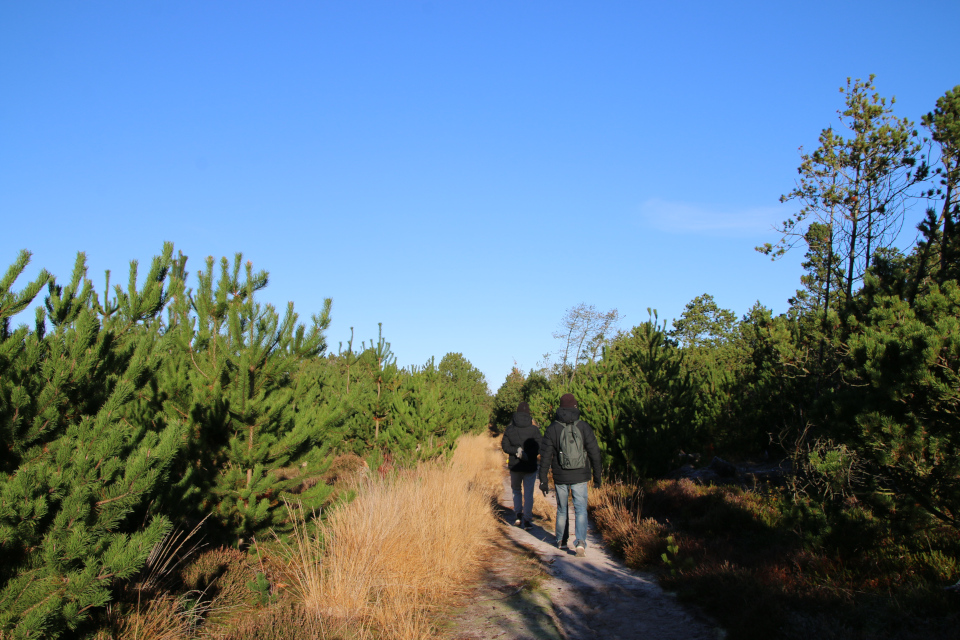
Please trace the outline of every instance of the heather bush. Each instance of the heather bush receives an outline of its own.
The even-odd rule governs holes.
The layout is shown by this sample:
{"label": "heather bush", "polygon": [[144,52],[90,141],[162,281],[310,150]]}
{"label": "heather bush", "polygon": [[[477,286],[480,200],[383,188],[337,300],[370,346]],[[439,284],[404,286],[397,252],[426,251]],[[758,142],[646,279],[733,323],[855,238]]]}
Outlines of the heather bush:
{"label": "heather bush", "polygon": [[632,567],[658,570],[662,584],[715,616],[734,637],[771,639],[801,637],[807,633],[854,638],[905,638],[948,637],[960,619],[956,611],[955,593],[943,589],[959,578],[960,538],[953,528],[939,523],[920,507],[902,513],[876,512],[868,505],[850,500],[834,514],[824,513],[824,504],[808,498],[798,499],[789,491],[761,494],[734,487],[701,486],[689,481],[659,480],[640,485],[609,483],[591,496],[593,515],[605,539]]}

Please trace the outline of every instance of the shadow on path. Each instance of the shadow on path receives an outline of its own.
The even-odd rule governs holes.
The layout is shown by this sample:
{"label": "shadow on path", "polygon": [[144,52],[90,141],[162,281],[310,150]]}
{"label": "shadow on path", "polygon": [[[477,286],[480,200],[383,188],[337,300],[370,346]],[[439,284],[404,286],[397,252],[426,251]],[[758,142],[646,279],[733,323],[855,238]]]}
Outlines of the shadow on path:
{"label": "shadow on path", "polygon": [[[449,630],[456,640],[523,639],[561,638],[567,640],[602,638],[606,640],[650,639],[667,640],[715,640],[726,635],[708,620],[687,610],[661,589],[652,575],[633,571],[624,566],[607,551],[599,535],[591,527],[588,532],[586,557],[578,559],[572,551],[556,548],[553,530],[537,526],[527,531],[509,524],[513,520],[512,498],[509,479],[505,477],[499,510],[504,535],[492,551],[509,557],[510,552],[528,557],[527,578],[519,580],[517,571],[506,571],[509,560],[494,563],[487,585],[494,584],[455,617]],[[504,576],[512,575],[513,580],[498,589],[496,575],[502,567]],[[537,571],[538,564],[544,577],[532,581],[533,588],[522,588]],[[573,511],[571,507],[569,527],[573,529]]]}

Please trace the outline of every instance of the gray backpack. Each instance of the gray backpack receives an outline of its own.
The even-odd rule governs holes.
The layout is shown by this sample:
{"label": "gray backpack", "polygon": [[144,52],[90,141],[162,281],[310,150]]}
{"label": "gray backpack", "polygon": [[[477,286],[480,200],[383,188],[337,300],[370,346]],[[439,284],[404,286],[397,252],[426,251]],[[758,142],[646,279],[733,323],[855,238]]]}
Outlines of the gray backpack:
{"label": "gray backpack", "polygon": [[559,459],[560,467],[567,470],[580,469],[586,467],[586,453],[584,447],[582,431],[578,428],[577,424],[578,420],[573,423],[561,423],[563,426],[560,435],[560,442]]}

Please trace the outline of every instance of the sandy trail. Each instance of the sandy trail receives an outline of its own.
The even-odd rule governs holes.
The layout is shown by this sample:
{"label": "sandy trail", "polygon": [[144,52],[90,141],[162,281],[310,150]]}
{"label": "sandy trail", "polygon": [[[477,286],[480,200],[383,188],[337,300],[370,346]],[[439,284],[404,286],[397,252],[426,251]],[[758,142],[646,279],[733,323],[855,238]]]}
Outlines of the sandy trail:
{"label": "sandy trail", "polygon": [[[514,526],[503,525],[504,538],[494,549],[504,559],[494,563],[499,568],[491,574],[485,593],[475,594],[472,602],[454,617],[448,632],[459,640],[553,639],[574,640],[601,638],[605,640],[649,639],[668,640],[716,640],[725,636],[724,632],[702,616],[690,612],[659,587],[653,575],[630,570],[613,557],[605,548],[599,535],[590,527],[586,557],[578,559],[573,552],[554,547],[554,532],[538,525],[528,532]],[[517,551],[539,559],[546,575],[535,589],[517,589]],[[507,477],[500,502],[512,522],[512,494]],[[571,533],[574,529],[572,504],[569,510]],[[549,499],[555,503],[552,492]]]}

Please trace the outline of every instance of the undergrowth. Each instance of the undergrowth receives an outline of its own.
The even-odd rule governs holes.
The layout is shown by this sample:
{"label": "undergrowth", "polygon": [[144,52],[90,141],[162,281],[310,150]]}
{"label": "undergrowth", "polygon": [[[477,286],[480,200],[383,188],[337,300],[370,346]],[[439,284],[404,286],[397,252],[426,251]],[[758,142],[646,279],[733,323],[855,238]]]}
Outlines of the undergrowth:
{"label": "undergrowth", "polygon": [[717,619],[732,639],[855,638],[869,639],[960,638],[960,595],[946,588],[959,579],[960,534],[936,522],[917,509],[890,510],[880,502],[868,505],[851,500],[839,505],[817,504],[809,500],[794,500],[780,492],[756,492],[730,486],[699,486],[688,480],[661,480],[639,485],[616,481],[591,494],[592,513],[607,543],[633,568],[657,570],[662,585]]}
{"label": "undergrowth", "polygon": [[227,640],[419,640],[440,636],[437,624],[444,608],[480,577],[488,545],[498,529],[493,506],[502,488],[502,453],[493,438],[485,436],[463,436],[451,460],[438,460],[388,474],[370,473],[365,465],[342,459],[334,467],[337,498],[325,513],[306,513],[298,504],[288,504],[286,525],[272,539],[258,540],[248,549],[203,547],[202,535],[175,534],[159,547],[154,563],[141,575],[126,581],[102,616],[96,640],[184,640],[200,638]]}

